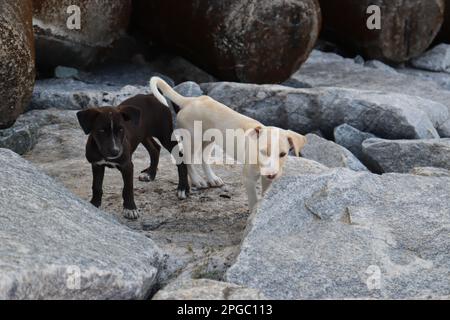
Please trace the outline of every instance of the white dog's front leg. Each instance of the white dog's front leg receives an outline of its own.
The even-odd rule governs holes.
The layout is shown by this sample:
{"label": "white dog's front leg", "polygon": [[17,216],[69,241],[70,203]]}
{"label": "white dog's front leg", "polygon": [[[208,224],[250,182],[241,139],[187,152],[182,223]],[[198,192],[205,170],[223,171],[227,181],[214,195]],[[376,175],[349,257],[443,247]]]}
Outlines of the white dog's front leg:
{"label": "white dog's front leg", "polygon": [[271,186],[273,181],[264,177],[261,178],[262,188],[262,196],[266,196],[265,195],[267,191],[270,187]]}
{"label": "white dog's front leg", "polygon": [[253,165],[245,165],[244,168],[243,175],[244,179],[244,183],[246,190],[248,198],[249,207],[250,211],[253,211],[258,201],[257,188],[257,184],[260,177],[260,174],[258,170],[258,167]]}

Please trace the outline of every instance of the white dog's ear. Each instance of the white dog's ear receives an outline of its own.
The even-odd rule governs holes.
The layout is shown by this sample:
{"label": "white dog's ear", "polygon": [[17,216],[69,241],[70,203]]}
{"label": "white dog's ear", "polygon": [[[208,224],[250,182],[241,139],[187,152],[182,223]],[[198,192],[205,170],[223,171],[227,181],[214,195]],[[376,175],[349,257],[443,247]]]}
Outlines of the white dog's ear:
{"label": "white dog's ear", "polygon": [[290,146],[294,149],[294,152],[297,157],[300,156],[300,152],[302,148],[306,145],[307,141],[306,137],[290,130],[287,130],[288,141]]}
{"label": "white dog's ear", "polygon": [[261,126],[258,126],[254,128],[249,131],[248,136],[252,138],[257,139],[259,138],[261,134],[262,128]]}

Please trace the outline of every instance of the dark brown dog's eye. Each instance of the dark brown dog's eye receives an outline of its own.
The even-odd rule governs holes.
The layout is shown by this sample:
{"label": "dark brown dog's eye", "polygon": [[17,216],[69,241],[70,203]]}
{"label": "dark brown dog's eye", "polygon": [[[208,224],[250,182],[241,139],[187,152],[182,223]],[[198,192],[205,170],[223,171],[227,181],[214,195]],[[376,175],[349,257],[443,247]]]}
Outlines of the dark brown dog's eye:
{"label": "dark brown dog's eye", "polygon": [[286,156],[288,154],[284,152],[283,152],[281,153],[280,154],[280,158],[282,158]]}

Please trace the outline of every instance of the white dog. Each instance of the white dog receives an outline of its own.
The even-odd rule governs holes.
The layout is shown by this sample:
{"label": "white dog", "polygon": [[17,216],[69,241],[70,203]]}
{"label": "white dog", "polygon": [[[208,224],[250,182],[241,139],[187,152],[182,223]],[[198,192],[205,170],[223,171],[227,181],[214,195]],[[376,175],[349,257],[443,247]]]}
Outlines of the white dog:
{"label": "white dog", "polygon": [[[155,97],[162,103],[168,106],[166,97],[176,104],[178,128],[187,130],[192,140],[195,135],[195,125],[197,121],[201,123],[202,134],[211,130],[217,130],[222,138],[210,141],[198,143],[199,148],[192,150],[191,146],[196,145],[195,141],[182,141],[185,159],[201,159],[201,164],[208,181],[203,179],[192,162],[186,160],[192,185],[198,188],[204,188],[208,186],[219,187],[223,185],[223,181],[215,174],[209,164],[209,158],[214,143],[219,145],[227,155],[243,163],[244,167],[243,174],[245,187],[247,192],[250,210],[254,208],[258,201],[257,190],[257,182],[261,178],[263,195],[275,179],[281,176],[283,167],[289,153],[293,149],[296,156],[300,156],[300,151],[306,143],[306,138],[302,135],[291,131],[273,127],[267,127],[255,120],[241,114],[207,96],[190,98],[182,96],[175,91],[163,80],[157,77],[153,77],[150,82],[151,89]],[[245,133],[242,135],[229,136],[230,131]],[[230,142],[233,147],[229,149]]]}

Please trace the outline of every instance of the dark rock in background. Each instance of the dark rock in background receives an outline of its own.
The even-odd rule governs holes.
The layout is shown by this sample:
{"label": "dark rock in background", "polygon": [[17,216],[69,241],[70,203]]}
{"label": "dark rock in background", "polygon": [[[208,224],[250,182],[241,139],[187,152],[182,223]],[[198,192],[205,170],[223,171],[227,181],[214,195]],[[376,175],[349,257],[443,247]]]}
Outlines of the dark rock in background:
{"label": "dark rock in background", "polygon": [[10,127],[18,117],[24,110],[29,101],[33,89],[35,74],[35,67],[34,40],[32,26],[32,4],[31,0],[18,1],[14,0],[2,0],[0,3],[0,104],[0,129]]}
{"label": "dark rock in background", "polygon": [[220,79],[245,82],[266,83],[283,82],[306,60],[316,41],[319,34],[321,22],[320,8],[316,0],[271,1],[241,0],[212,1],[204,0],[197,1],[157,0],[151,1],[135,0],[135,15],[133,19],[141,30],[147,33],[150,38],[162,44],[175,49]]}
{"label": "dark rock in background", "polygon": [[[443,21],[444,5],[444,0],[412,0],[408,1],[398,0],[383,1],[379,0],[320,0],[323,16],[323,36],[359,54],[363,54],[365,58],[381,60],[386,62],[395,63],[405,62],[417,56],[423,52],[430,46],[441,27]],[[371,5],[378,5],[381,9],[381,30],[369,30],[366,25],[371,14],[367,14],[367,8]]]}
{"label": "dark rock in background", "polygon": [[[74,67],[85,67],[95,62],[101,52],[114,45],[114,42],[123,37],[129,22],[131,11],[131,0],[100,0],[96,1],[82,0],[33,0],[34,9],[33,22],[36,38],[36,50],[38,69],[43,70],[50,70],[59,65]],[[70,30],[67,26],[67,20],[72,15],[67,13],[67,8],[72,5],[78,5],[81,10],[81,30]]]}
{"label": "dark rock in background", "polygon": [[442,42],[450,44],[450,0],[445,0],[445,4],[446,8],[445,10],[444,21],[442,27],[442,28],[436,39],[438,43]]}
{"label": "dark rock in background", "polygon": [[187,60],[181,57],[170,54],[164,54],[155,59],[151,60],[147,65],[155,72],[161,73],[166,75],[172,78],[175,83],[178,84],[189,81],[193,81],[199,83],[213,82],[217,81],[217,79],[203,70],[198,67]]}

